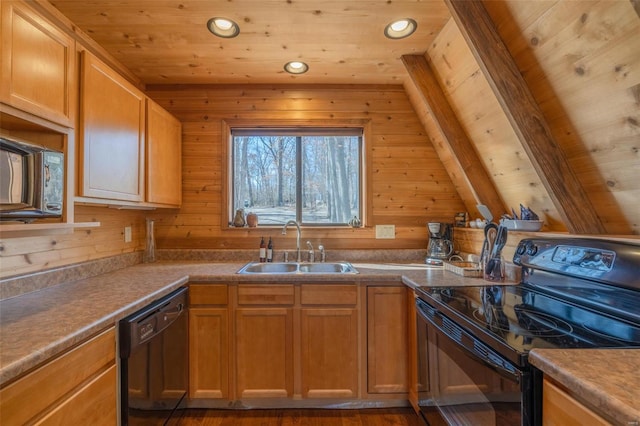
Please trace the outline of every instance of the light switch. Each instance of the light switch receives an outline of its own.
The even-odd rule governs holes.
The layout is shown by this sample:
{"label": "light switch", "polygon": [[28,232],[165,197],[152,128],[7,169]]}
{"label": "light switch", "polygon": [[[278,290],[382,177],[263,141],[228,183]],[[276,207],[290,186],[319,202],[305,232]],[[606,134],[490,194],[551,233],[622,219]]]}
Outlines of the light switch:
{"label": "light switch", "polygon": [[124,242],[126,243],[130,243],[132,240],[132,230],[131,226],[126,226],[124,229]]}

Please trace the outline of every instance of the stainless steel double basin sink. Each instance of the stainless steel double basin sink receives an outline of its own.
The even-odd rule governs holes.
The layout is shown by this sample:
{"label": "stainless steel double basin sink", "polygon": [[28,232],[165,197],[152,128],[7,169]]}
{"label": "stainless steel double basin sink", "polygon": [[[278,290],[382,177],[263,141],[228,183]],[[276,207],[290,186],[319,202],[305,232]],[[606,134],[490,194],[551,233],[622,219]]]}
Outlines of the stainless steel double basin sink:
{"label": "stainless steel double basin sink", "polygon": [[357,274],[358,272],[349,262],[325,262],[321,263],[301,262],[291,262],[283,263],[279,262],[269,263],[250,262],[239,270],[237,274],[260,274],[264,275],[273,274]]}

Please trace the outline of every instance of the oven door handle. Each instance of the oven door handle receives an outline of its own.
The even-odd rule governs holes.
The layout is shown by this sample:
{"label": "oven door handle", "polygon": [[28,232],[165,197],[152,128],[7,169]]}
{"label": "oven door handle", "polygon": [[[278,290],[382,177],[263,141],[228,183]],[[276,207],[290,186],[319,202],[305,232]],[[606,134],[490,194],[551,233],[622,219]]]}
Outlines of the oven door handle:
{"label": "oven door handle", "polygon": [[522,378],[522,373],[516,367],[464,329],[452,321],[438,310],[420,299],[416,299],[416,309],[420,317],[426,321],[446,336],[462,349],[470,356],[487,365],[497,372],[505,377],[520,383]]}

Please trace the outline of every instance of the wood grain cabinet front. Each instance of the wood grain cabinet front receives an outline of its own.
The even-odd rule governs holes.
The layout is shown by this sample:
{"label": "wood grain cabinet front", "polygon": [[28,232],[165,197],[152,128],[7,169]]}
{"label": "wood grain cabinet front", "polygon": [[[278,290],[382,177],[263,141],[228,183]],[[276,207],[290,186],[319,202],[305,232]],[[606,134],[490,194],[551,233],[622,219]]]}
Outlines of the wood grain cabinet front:
{"label": "wood grain cabinet front", "polygon": [[181,173],[181,124],[178,120],[152,100],[147,98],[146,105],[146,198],[147,202],[177,207],[181,205],[182,178]]}
{"label": "wood grain cabinet front", "polygon": [[408,316],[407,309],[408,289],[404,286],[372,286],[367,288],[367,389],[369,394],[390,394],[407,393],[409,389],[408,350],[409,345],[407,320]]}
{"label": "wood grain cabinet front", "polygon": [[237,300],[238,306],[235,311],[236,395],[239,399],[254,398],[289,398],[293,396],[293,319],[294,285],[263,284],[239,284],[237,288]]}
{"label": "wood grain cabinet front", "polygon": [[359,335],[358,330],[357,287],[353,285],[332,284],[327,283],[318,285],[310,284],[302,284],[301,290],[300,334],[301,350],[301,382],[303,398],[358,398],[358,384],[360,365],[358,354]]}
{"label": "wood grain cabinet front", "polygon": [[77,89],[77,77],[75,65],[75,42],[73,38],[31,9],[26,2],[20,1],[3,0],[1,4],[1,34],[2,64],[0,70],[0,99],[4,103],[34,115],[68,127],[74,127]]}
{"label": "wood grain cabinet front", "polygon": [[190,399],[229,399],[229,311],[227,306],[228,302],[228,286],[223,284],[189,284],[189,395]]}
{"label": "wood grain cabinet front", "polygon": [[111,328],[51,361],[0,390],[0,424],[7,425],[31,424],[46,425],[66,425],[85,424],[111,426],[117,424],[117,383],[115,359],[115,329]]}
{"label": "wood grain cabinet front", "polygon": [[583,425],[598,426],[612,425],[610,423],[571,396],[569,393],[545,377],[543,384],[542,422],[544,426],[579,426]]}
{"label": "wood grain cabinet front", "polygon": [[133,85],[89,52],[83,50],[81,58],[81,82],[79,156],[79,196],[103,199],[140,202],[144,201],[145,141],[145,95]]}

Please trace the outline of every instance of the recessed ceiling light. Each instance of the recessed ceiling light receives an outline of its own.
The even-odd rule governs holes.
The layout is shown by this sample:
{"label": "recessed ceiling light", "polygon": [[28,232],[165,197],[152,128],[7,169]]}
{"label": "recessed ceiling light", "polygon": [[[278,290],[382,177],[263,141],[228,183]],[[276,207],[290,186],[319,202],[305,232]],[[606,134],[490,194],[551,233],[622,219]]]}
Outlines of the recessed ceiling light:
{"label": "recessed ceiling light", "polygon": [[238,24],[230,19],[219,17],[215,17],[210,19],[207,23],[207,28],[215,35],[224,38],[231,38],[235,37],[239,34],[240,30]]}
{"label": "recessed ceiling light", "polygon": [[307,64],[303,62],[299,61],[292,61],[285,64],[284,68],[288,73],[295,74],[301,74],[307,72],[309,68]]}
{"label": "recessed ceiling light", "polygon": [[389,24],[385,27],[384,32],[385,36],[391,39],[401,39],[410,36],[417,28],[417,24],[415,20],[408,18],[397,20]]}

